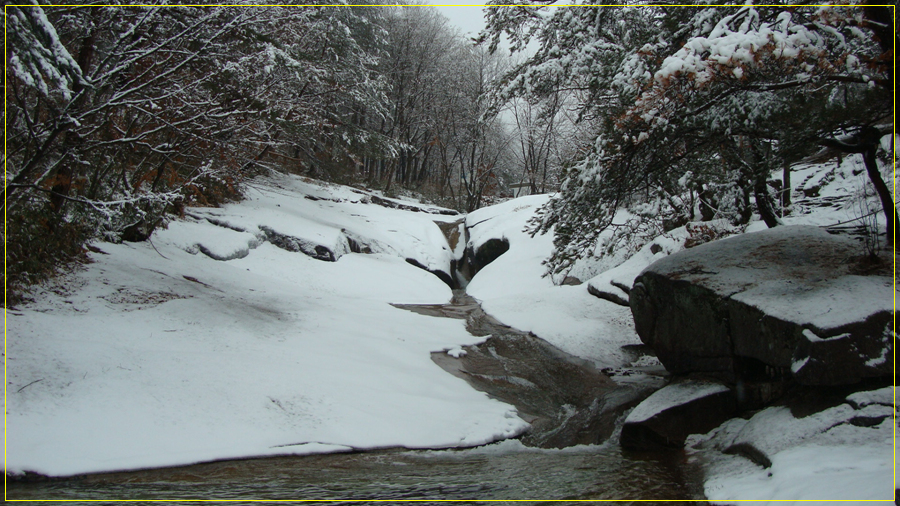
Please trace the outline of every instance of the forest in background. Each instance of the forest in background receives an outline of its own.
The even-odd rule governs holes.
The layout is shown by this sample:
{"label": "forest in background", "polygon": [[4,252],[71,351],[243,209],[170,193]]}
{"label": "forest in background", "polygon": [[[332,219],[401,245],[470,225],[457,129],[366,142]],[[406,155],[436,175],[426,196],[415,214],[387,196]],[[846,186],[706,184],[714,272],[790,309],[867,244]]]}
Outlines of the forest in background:
{"label": "forest in background", "polygon": [[[159,7],[102,6],[12,7],[7,10],[7,103],[6,202],[7,285],[16,288],[42,279],[56,265],[78,255],[87,239],[138,241],[147,238],[154,229],[188,205],[217,205],[240,196],[247,180],[271,170],[382,190],[389,196],[411,191],[436,203],[468,212],[506,191],[520,176],[511,132],[488,106],[488,88],[509,68],[508,57],[492,53],[460,35],[435,8],[420,5],[407,7],[167,7],[160,1]],[[542,181],[528,181],[535,192],[549,189],[548,145],[542,146]],[[520,121],[536,121],[534,112],[519,113]]]}
{"label": "forest in background", "polygon": [[[438,204],[468,212],[515,192],[561,191],[532,226],[535,233],[554,230],[557,249],[548,267],[563,274],[577,259],[628,246],[695,219],[745,224],[755,211],[772,227],[789,208],[789,165],[828,146],[832,156],[862,152],[892,237],[898,219],[881,171],[891,165],[892,98],[896,12],[884,6],[798,7],[795,1],[761,7],[669,7],[658,2],[626,6],[555,8],[544,2],[498,2],[486,12],[488,26],[477,44],[461,36],[430,6],[217,7],[41,6],[7,8],[6,155],[6,286],[13,291],[42,279],[58,265],[78,256],[89,239],[139,241],[190,205],[217,205],[240,196],[248,180],[272,170],[381,190],[390,195],[411,191]],[[634,218],[625,224],[613,222],[617,209],[628,209]],[[784,181],[768,180],[779,169],[784,169]],[[613,238],[598,242],[601,233],[610,228]],[[514,56],[500,46],[505,38]]]}

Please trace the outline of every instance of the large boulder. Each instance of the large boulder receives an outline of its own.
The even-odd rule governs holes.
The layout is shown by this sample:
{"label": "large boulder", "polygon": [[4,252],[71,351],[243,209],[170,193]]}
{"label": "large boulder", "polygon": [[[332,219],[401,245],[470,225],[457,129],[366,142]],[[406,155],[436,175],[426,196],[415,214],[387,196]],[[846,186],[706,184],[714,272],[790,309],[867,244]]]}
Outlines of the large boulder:
{"label": "large boulder", "polygon": [[783,384],[793,382],[808,385],[852,384],[867,378],[892,376],[892,350],[896,337],[892,329],[893,281],[889,275],[856,275],[853,258],[862,256],[863,247],[851,239],[831,235],[814,226],[784,226],[712,242],[668,256],[652,264],[637,277],[629,298],[638,336],[654,350],[668,371],[678,374],[702,372],[736,385],[739,400],[751,404],[763,403],[778,395]]}

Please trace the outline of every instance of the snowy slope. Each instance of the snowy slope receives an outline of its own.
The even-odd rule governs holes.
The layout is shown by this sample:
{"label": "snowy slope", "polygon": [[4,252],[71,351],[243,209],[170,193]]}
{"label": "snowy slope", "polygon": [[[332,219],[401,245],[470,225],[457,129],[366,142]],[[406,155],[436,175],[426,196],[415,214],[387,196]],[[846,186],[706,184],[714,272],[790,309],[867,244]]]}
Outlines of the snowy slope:
{"label": "snowy slope", "polygon": [[[106,254],[92,254],[92,264],[34,295],[35,301],[7,312],[7,467],[12,473],[27,471],[58,475],[182,464],[217,459],[393,446],[418,447],[471,446],[515,435],[527,427],[510,406],[488,398],[431,363],[429,352],[475,342],[459,320],[433,318],[391,307],[389,303],[440,303],[450,299],[450,289],[435,276],[404,262],[410,256],[425,264],[442,262],[448,246],[435,239],[437,215],[361,203],[348,188],[317,186],[297,178],[281,177],[251,192],[247,201],[217,209],[190,209],[195,216],[212,216],[244,231],[222,228],[201,218],[177,222],[154,235],[152,244],[97,244]],[[382,252],[368,255],[345,253],[334,263],[277,248],[258,235],[259,225],[331,244],[349,231],[367,239]],[[216,261],[200,251],[200,246],[226,256],[240,252],[230,261]],[[314,192],[335,200],[309,200],[303,196]]]}
{"label": "snowy slope", "polygon": [[630,310],[599,299],[587,293],[585,285],[573,286],[556,286],[549,277],[542,277],[546,269],[542,263],[552,252],[552,236],[548,234],[532,237],[523,230],[527,221],[549,197],[542,195],[518,198],[505,203],[477,210],[469,214],[466,219],[470,234],[469,243],[474,249],[492,238],[506,238],[509,242],[509,250],[477,273],[466,288],[468,293],[481,301],[484,310],[504,323],[525,331],[530,331],[568,353],[591,360],[599,367],[619,367],[627,364],[629,356],[621,349],[623,345],[641,343],[633,327]]}
{"label": "snowy slope", "polygon": [[[455,217],[439,213],[450,211],[381,197],[371,192],[281,175],[273,175],[267,179],[256,182],[245,201],[216,208],[192,209],[188,215],[204,223],[212,223],[249,234],[242,237],[248,242],[241,250],[253,249],[253,237],[259,241],[273,234],[324,246],[331,250],[336,258],[351,252],[350,240],[374,253],[382,253],[413,259],[428,268],[449,272],[452,253],[435,221],[453,221]],[[176,222],[156,236],[163,241],[169,241],[178,246],[205,245],[209,248],[222,247],[223,241],[218,237],[204,237],[192,229],[182,230],[184,223]],[[403,206],[417,211],[386,207],[373,202]],[[222,233],[206,226],[207,233]]]}

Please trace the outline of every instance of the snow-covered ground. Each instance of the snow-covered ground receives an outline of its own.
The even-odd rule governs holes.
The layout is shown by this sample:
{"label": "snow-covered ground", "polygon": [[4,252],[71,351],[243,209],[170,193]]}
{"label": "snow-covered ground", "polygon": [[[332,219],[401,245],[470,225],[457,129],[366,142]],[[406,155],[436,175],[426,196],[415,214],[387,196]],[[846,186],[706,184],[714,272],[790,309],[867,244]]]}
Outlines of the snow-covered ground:
{"label": "snow-covered ground", "polygon": [[[397,446],[432,448],[476,445],[516,435],[527,427],[510,406],[489,398],[431,362],[429,352],[476,342],[459,320],[434,318],[391,307],[388,303],[441,303],[450,300],[451,290],[435,276],[404,261],[413,257],[425,266],[449,262],[449,249],[434,221],[451,217],[366,204],[364,196],[344,187],[322,186],[286,176],[259,183],[246,201],[216,209],[191,209],[190,215],[208,217],[242,231],[217,226],[202,218],[177,221],[154,234],[152,243],[96,245],[107,254],[92,253],[92,264],[33,295],[35,301],[7,312],[7,471],[59,475],[182,464],[226,458]],[[280,249],[264,241],[258,225],[339,249],[348,234],[379,252],[367,255],[344,252],[335,263]],[[233,260],[217,261],[202,253],[203,249]]]}
{"label": "snow-covered ground", "polygon": [[[509,437],[527,429],[513,408],[475,391],[431,362],[429,353],[476,342],[459,320],[434,318],[391,307],[388,303],[442,303],[450,300],[451,290],[435,276],[406,262],[408,258],[432,270],[446,271],[462,250],[451,251],[434,221],[453,222],[461,217],[444,215],[429,206],[406,201],[402,210],[377,204],[380,195],[286,176],[255,181],[246,201],[217,208],[190,209],[186,217],[155,233],[150,244],[97,244],[106,254],[92,253],[93,263],[32,295],[35,300],[7,313],[7,466],[11,472],[33,471],[53,475],[181,464],[226,458],[395,446],[426,448],[472,446]],[[531,236],[522,229],[547,196],[531,196],[482,209],[465,216],[473,248],[495,237],[509,240],[510,250],[480,271],[466,288],[489,313],[505,324],[534,333],[570,353],[593,361],[600,367],[626,367],[632,358],[620,347],[639,343],[629,309],[589,295],[587,285],[614,293],[611,281],[629,286],[645,266],[680,249],[689,233],[682,227],[654,240],[624,262],[577,286],[557,286],[542,274],[553,244],[550,235]],[[842,431],[826,431],[831,450],[819,453],[817,439],[795,451],[786,446],[774,454],[771,478],[758,473],[754,464],[734,455],[709,482],[707,492],[719,502],[730,502],[758,485],[760,493],[748,499],[817,497],[820,480],[839,475],[847,492],[892,477],[879,450],[889,443],[880,424],[865,442],[840,440]],[[829,225],[853,220],[866,212],[853,197],[864,180],[858,157],[846,157],[842,164],[800,166],[793,176],[796,195],[810,193],[784,221],[788,224]],[[328,251],[337,261],[328,262],[282,248],[325,256]],[[782,413],[772,416],[788,427],[798,427]],[[759,485],[763,479],[784,484],[775,488]],[[765,228],[755,221],[747,231]]]}
{"label": "snow-covered ground", "polygon": [[556,286],[550,278],[542,276],[547,268],[542,263],[552,252],[552,236],[548,234],[532,237],[524,229],[527,221],[549,197],[544,195],[519,198],[470,213],[466,219],[470,234],[469,244],[476,248],[492,238],[506,238],[509,242],[509,250],[496,260],[479,271],[466,288],[468,293],[481,301],[484,310],[506,324],[524,331],[530,331],[570,354],[591,360],[599,367],[619,367],[628,364],[628,357],[621,346],[641,343],[635,331],[629,309],[597,298],[588,293],[585,285],[571,286]]}

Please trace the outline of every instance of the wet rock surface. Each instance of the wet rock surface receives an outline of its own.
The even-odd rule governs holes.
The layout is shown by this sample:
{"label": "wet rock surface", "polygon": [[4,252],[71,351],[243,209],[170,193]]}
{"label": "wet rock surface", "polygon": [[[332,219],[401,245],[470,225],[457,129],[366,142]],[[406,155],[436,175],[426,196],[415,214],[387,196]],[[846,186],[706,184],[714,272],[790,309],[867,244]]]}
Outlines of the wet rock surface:
{"label": "wet rock surface", "polygon": [[581,444],[597,444],[608,440],[614,433],[621,415],[662,385],[662,378],[643,370],[616,370],[614,375],[627,377],[629,381],[615,381],[588,361],[570,355],[534,335],[506,326],[484,312],[476,300],[461,291],[456,291],[450,305],[394,305],[401,308],[432,316],[466,319],[470,334],[487,337],[485,341],[476,345],[432,353],[432,360],[443,368],[493,397],[516,406],[520,416],[532,424],[532,429],[521,438],[525,445],[548,448],[561,448]]}
{"label": "wet rock surface", "polygon": [[451,251],[456,251],[460,242],[465,243],[467,239],[465,233],[465,218],[453,222],[435,221],[435,222],[446,238]]}

